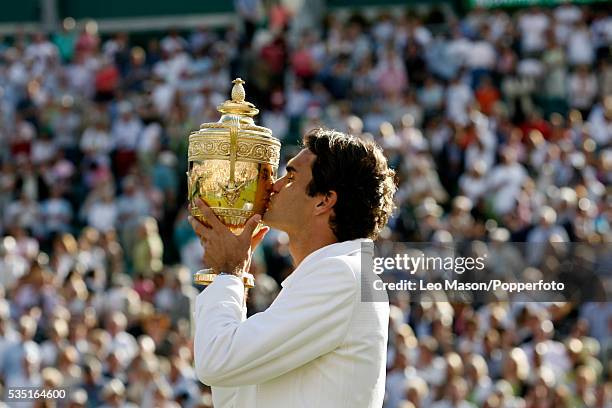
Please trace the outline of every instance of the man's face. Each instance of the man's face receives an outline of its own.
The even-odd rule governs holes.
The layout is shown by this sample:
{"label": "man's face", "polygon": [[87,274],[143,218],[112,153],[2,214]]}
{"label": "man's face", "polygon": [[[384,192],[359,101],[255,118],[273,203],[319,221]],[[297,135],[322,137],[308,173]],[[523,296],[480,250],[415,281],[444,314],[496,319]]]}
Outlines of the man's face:
{"label": "man's face", "polygon": [[288,162],[286,175],[278,180],[274,183],[268,209],[263,218],[264,222],[271,227],[290,233],[309,225],[313,216],[313,210],[316,205],[317,198],[309,196],[306,191],[308,185],[312,178],[312,173],[311,169],[316,156],[307,149],[303,149],[299,154]]}

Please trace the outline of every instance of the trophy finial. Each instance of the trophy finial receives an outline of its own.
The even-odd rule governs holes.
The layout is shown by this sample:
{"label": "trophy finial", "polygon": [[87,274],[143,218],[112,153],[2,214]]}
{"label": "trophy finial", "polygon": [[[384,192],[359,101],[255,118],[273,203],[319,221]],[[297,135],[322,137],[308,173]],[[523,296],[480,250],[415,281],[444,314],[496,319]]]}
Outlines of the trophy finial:
{"label": "trophy finial", "polygon": [[237,78],[231,82],[234,84],[231,91],[231,100],[226,101],[217,108],[223,114],[231,114],[249,117],[257,115],[259,111],[252,103],[245,101],[245,90],[243,85],[246,82],[240,78]]}
{"label": "trophy finial", "polygon": [[244,83],[245,85],[245,81],[240,78],[237,78],[231,82],[234,84],[234,85],[231,92],[232,101],[235,102],[239,103],[244,102],[245,98],[245,90],[243,86]]}

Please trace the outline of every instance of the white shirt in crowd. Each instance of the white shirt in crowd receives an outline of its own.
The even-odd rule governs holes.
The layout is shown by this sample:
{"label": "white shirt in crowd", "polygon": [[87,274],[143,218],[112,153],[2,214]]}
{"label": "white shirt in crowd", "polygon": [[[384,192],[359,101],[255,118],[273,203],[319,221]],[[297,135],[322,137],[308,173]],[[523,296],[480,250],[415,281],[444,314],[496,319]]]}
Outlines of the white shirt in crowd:
{"label": "white shirt in crowd", "polygon": [[109,202],[99,201],[91,205],[86,215],[88,225],[94,227],[100,231],[105,232],[115,228],[116,220],[117,222],[118,212],[117,207],[114,201]]}
{"label": "white shirt in crowd", "polygon": [[113,141],[108,131],[103,129],[99,129],[94,127],[89,127],[83,132],[80,143],[80,150],[86,153],[88,152],[96,156],[108,156],[114,147]]}
{"label": "white shirt in crowd", "polygon": [[92,97],[95,91],[94,82],[95,73],[99,66],[98,61],[94,58],[88,58],[87,60],[74,62],[66,68],[68,80],[73,91],[76,95],[89,98]]}
{"label": "white shirt in crowd", "polygon": [[485,163],[487,168],[493,168],[495,160],[495,147],[492,148],[483,144],[472,143],[467,147],[465,155],[465,170],[472,168],[476,162],[481,161]]}
{"label": "white shirt in crowd", "polygon": [[545,31],[550,27],[550,21],[547,15],[541,12],[534,13],[530,12],[522,15],[519,19],[518,25],[522,36],[522,49],[526,52],[532,52],[544,50],[546,43]]}
{"label": "white shirt in crowd", "polygon": [[15,200],[6,207],[6,212],[4,215],[4,225],[14,225],[26,228],[32,228],[36,229],[39,225],[40,217],[40,206],[37,201],[30,200],[26,202],[22,200]]}
{"label": "white shirt in crowd", "polygon": [[584,76],[577,73],[575,73],[570,76],[569,82],[570,98],[570,105],[572,108],[583,109],[589,109],[597,96],[598,88],[597,80],[594,74],[590,73]]}
{"label": "white shirt in crowd", "polygon": [[533,341],[526,344],[521,347],[528,357],[529,361],[533,361],[533,357],[535,352],[535,348],[538,347],[542,361],[542,365],[552,368],[557,377],[558,381],[563,380],[563,375],[572,369],[564,344],[560,342],[552,340],[545,340],[536,345]]}
{"label": "white shirt in crowd", "polygon": [[21,60],[17,60],[11,64],[8,70],[8,75],[9,83],[16,87],[25,85],[27,83],[29,76],[28,70],[26,69],[26,65]]}
{"label": "white shirt in crowd", "polygon": [[138,344],[132,335],[124,331],[116,333],[111,340],[109,347],[109,351],[113,352],[118,351],[121,355],[123,361],[132,361],[137,354],[138,354],[139,348]]}
{"label": "white shirt in crowd", "polygon": [[448,42],[447,51],[449,58],[456,62],[458,66],[462,66],[466,65],[470,55],[472,49],[472,45],[471,41],[464,37],[460,36],[455,38]]}
{"label": "white shirt in crowd", "polygon": [[459,185],[461,193],[467,197],[473,202],[476,203],[480,198],[484,196],[487,190],[488,186],[487,181],[485,177],[481,177],[473,176],[468,173],[464,173],[459,179]]}
{"label": "white shirt in crowd", "polygon": [[67,200],[61,197],[54,198],[50,198],[42,203],[41,207],[42,213],[42,217],[46,232],[48,233],[55,232],[68,232],[73,214],[71,205]]}
{"label": "white shirt in crowd", "polygon": [[79,128],[81,120],[79,115],[73,111],[62,111],[51,120],[51,125],[55,133],[54,141],[58,144],[57,145],[64,148],[69,147],[74,147],[78,145],[77,138],[77,129]]}
{"label": "white shirt in crowd", "polygon": [[408,367],[404,370],[396,370],[388,372],[386,382],[386,387],[385,408],[398,408],[401,401],[405,398],[407,386],[413,378],[417,378],[417,373],[415,367]]}
{"label": "white shirt in crowd", "polygon": [[311,92],[305,89],[295,88],[291,88],[287,93],[287,101],[285,107],[287,114],[291,117],[296,117],[302,114],[306,111],[310,102],[312,98]]}
{"label": "white shirt in crowd", "polygon": [[487,20],[491,31],[491,39],[495,41],[499,40],[507,31],[512,24],[512,22],[507,13],[499,10]]}
{"label": "white shirt in crowd", "polygon": [[522,185],[527,175],[525,168],[519,163],[515,163],[509,165],[501,164],[493,168],[490,173],[488,179],[488,188],[493,198],[493,203],[494,209],[497,214],[505,214],[514,209],[516,205],[516,201]]}
{"label": "white shirt in crowd", "polygon": [[600,104],[594,108],[589,116],[588,121],[590,127],[591,137],[596,141],[599,146],[604,146],[608,144],[612,139],[612,120],[606,119],[603,108]]}
{"label": "white shirt in crowd", "polygon": [[138,151],[143,153],[152,152],[156,151],[160,146],[162,133],[162,128],[160,124],[156,122],[153,122],[144,127],[138,143]]}
{"label": "white shirt in crowd", "polygon": [[117,149],[135,150],[138,142],[138,139],[143,128],[142,122],[134,116],[127,118],[119,118],[112,127],[112,132],[113,143]]}
{"label": "white shirt in crowd", "polygon": [[[29,264],[21,255],[14,253],[9,253],[0,258],[0,286],[7,289],[13,288],[20,278],[25,275],[29,268]],[[1,346],[0,348],[0,356],[3,355]],[[3,341],[0,338],[0,347]]]}
{"label": "white shirt in crowd", "polygon": [[606,45],[612,43],[612,16],[605,16],[607,17],[600,18],[593,21],[591,27],[593,35],[594,45],[597,47],[601,47]]}
{"label": "white shirt in crowd", "polygon": [[272,134],[279,138],[282,141],[287,135],[289,128],[289,122],[285,113],[281,110],[276,111],[268,110],[262,114],[262,125],[272,130]]}
{"label": "white shirt in crowd", "polygon": [[451,120],[462,125],[467,125],[469,118],[468,113],[468,109],[474,99],[473,93],[470,87],[466,83],[461,82],[450,85],[447,89],[447,98],[446,107],[447,117]]}
{"label": "white shirt in crowd", "polygon": [[156,77],[163,78],[167,83],[175,84],[179,79],[181,74],[188,69],[191,63],[191,57],[187,53],[179,52],[172,57],[166,60],[162,60],[156,63],[153,68],[153,72]]}
{"label": "white shirt in crowd", "polygon": [[50,62],[58,56],[57,46],[46,40],[38,42],[34,42],[27,46],[25,50],[25,58],[33,63],[32,70],[32,75],[44,75]]}
{"label": "white shirt in crowd", "polygon": [[562,4],[555,9],[553,13],[556,24],[555,27],[555,36],[558,43],[562,45],[568,44],[567,43],[568,38],[572,31],[574,24],[582,19],[582,12],[580,8],[575,5],[569,4]]}
{"label": "white shirt in crowd", "polygon": [[55,157],[57,150],[56,144],[53,140],[49,139],[46,140],[42,139],[35,139],[32,144],[31,157],[33,164],[39,164],[43,163],[48,162]]}
{"label": "white shirt in crowd", "polygon": [[492,69],[495,67],[497,55],[493,46],[490,42],[482,40],[484,41],[477,41],[472,44],[471,50],[468,57],[468,66],[474,69],[478,68],[483,69]]}
{"label": "white shirt in crowd", "polygon": [[168,35],[161,40],[160,46],[163,51],[169,54],[171,54],[177,51],[184,50],[187,48],[188,44],[186,40],[180,36],[172,36]]}
{"label": "white shirt in crowd", "polygon": [[443,383],[445,378],[446,364],[445,359],[439,356],[435,356],[429,365],[417,368],[417,377],[422,378],[425,382],[431,386],[439,386]]}
{"label": "white shirt in crowd", "polygon": [[582,19],[582,13],[581,9],[577,6],[572,4],[566,3],[568,4],[562,4],[555,8],[553,12],[554,17],[557,23],[561,23],[567,25],[572,25],[578,21]]}
{"label": "white shirt in crowd", "polygon": [[153,90],[152,95],[152,100],[155,107],[158,112],[163,115],[167,115],[171,110],[175,95],[176,89],[174,85],[166,82],[164,82],[156,85]]}
{"label": "white shirt in crowd", "polygon": [[587,26],[583,26],[572,31],[568,36],[567,49],[568,62],[574,66],[582,64],[591,65],[595,59],[595,53],[593,47],[593,43],[591,38],[591,34]]}

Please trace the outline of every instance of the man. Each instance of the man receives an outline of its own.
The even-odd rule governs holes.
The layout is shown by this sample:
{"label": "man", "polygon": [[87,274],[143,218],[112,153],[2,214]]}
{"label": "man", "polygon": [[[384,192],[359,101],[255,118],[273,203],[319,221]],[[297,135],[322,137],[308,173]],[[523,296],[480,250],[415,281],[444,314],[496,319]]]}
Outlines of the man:
{"label": "man", "polygon": [[[204,260],[207,265],[222,273],[196,300],[195,317],[195,366],[199,380],[213,387],[214,407],[308,407],[353,408],[382,406],[384,394],[386,350],[389,309],[387,302],[361,302],[362,244],[375,238],[386,223],[393,207],[392,198],[395,191],[394,175],[380,149],[374,144],[330,130],[316,129],[304,138],[305,148],[287,164],[287,174],[274,183],[269,205],[263,221],[270,226],[285,231],[290,239],[290,250],[296,269],[282,284],[282,290],[268,309],[245,320],[245,290],[240,276],[248,269],[254,247],[262,240],[269,227],[265,227],[251,237],[260,218],[258,214],[249,219],[242,234],[236,237],[214,215],[210,208],[200,201],[196,203],[204,214],[207,225],[190,218],[190,222],[206,248]],[[372,256],[370,249],[363,256]]]}

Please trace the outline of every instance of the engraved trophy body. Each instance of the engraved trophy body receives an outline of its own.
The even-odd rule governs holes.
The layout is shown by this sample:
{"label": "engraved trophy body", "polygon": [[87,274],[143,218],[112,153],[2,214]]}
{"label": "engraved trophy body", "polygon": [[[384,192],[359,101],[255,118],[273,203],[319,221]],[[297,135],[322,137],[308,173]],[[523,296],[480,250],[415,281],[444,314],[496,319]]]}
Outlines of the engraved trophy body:
{"label": "engraved trophy body", "polygon": [[[192,132],[189,136],[188,159],[189,163],[188,180],[188,199],[190,203],[199,197],[208,205],[219,219],[235,234],[241,233],[247,220],[256,213],[262,215],[266,210],[279,163],[280,151],[280,141],[273,136],[270,129],[255,125],[253,118],[260,111],[252,104],[245,101],[244,81],[239,78],[234,80],[230,100],[226,101],[217,108],[222,115],[219,121],[214,123],[203,123],[197,131]],[[194,274],[194,283],[206,285],[211,283],[219,271],[204,269]],[[190,205],[190,213],[202,222],[206,222],[196,205]],[[247,274],[243,277],[246,287],[254,286],[252,275]]]}

